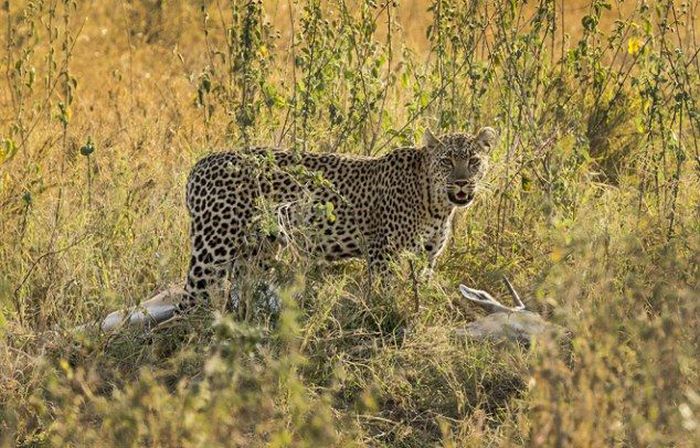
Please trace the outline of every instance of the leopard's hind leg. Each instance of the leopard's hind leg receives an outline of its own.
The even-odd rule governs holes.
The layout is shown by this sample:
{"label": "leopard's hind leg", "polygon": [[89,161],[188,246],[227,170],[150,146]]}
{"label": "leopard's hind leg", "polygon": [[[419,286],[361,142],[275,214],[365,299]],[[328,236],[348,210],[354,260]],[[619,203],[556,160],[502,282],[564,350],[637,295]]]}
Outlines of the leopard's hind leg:
{"label": "leopard's hind leg", "polygon": [[230,273],[241,243],[236,240],[236,233],[230,228],[229,224],[223,222],[203,224],[198,219],[193,220],[191,234],[192,252],[185,287],[185,296],[177,308],[181,312],[185,312],[197,306],[208,305],[211,291],[214,287],[221,286],[224,278]]}

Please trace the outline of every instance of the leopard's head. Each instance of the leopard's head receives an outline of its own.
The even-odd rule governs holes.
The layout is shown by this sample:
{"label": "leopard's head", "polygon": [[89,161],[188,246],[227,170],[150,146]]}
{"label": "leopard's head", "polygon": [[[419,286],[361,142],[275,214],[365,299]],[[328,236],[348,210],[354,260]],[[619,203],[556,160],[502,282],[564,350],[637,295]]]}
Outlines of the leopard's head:
{"label": "leopard's head", "polygon": [[433,193],[436,199],[442,202],[446,201],[453,206],[467,206],[473,201],[479,181],[483,179],[488,167],[488,154],[496,144],[498,136],[495,130],[489,126],[480,129],[476,135],[457,133],[443,135],[437,138],[430,130],[426,130],[423,139],[423,145],[428,153],[428,168],[431,178]]}

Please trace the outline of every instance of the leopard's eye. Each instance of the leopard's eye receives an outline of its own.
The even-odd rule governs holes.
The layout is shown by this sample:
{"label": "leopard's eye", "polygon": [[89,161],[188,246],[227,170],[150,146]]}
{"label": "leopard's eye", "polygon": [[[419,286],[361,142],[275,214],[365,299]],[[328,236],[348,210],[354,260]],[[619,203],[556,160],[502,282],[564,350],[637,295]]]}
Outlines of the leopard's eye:
{"label": "leopard's eye", "polygon": [[444,158],[442,161],[442,165],[448,168],[454,168],[455,163],[453,159],[451,158]]}

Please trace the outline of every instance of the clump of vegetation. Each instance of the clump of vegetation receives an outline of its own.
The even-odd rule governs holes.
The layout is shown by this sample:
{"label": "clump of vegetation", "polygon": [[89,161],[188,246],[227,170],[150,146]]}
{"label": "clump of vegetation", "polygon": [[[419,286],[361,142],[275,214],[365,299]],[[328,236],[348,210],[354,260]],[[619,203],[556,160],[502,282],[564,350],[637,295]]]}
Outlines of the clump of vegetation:
{"label": "clump of vegetation", "polygon": [[[699,1],[672,2],[417,0],[342,0],[173,2],[151,1],[77,3],[66,0],[3,2],[0,125],[0,441],[3,446],[425,446],[439,444],[447,446],[696,446],[700,438],[699,346],[700,222]],[[453,240],[432,281],[414,284],[411,270],[426,262],[420,256],[398,262],[389,290],[380,297],[367,295],[365,270],[360,262],[320,269],[289,250],[280,255],[276,268],[287,281],[278,318],[202,313],[147,333],[77,334],[71,328],[147,298],[153,291],[183,280],[189,257],[183,183],[194,161],[212,149],[269,144],[304,150],[374,155],[416,140],[424,129],[473,131],[484,124],[502,132],[486,188],[472,208],[458,217]],[[572,331],[570,348],[543,339],[529,348],[464,341],[453,333],[477,316],[456,306],[459,280],[499,294],[504,272],[518,285],[530,307]]]}

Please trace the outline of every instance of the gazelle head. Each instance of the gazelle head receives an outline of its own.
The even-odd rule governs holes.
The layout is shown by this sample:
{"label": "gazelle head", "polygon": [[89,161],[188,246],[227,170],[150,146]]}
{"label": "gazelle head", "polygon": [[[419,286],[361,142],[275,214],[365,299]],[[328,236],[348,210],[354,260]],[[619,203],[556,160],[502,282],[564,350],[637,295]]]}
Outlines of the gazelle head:
{"label": "gazelle head", "polygon": [[520,297],[509,280],[504,275],[503,280],[510,293],[511,294],[516,305],[512,308],[501,303],[488,293],[482,290],[473,289],[468,287],[463,284],[459,286],[460,291],[465,298],[475,303],[485,309],[490,313],[503,312],[509,313],[526,311],[526,308]]}

